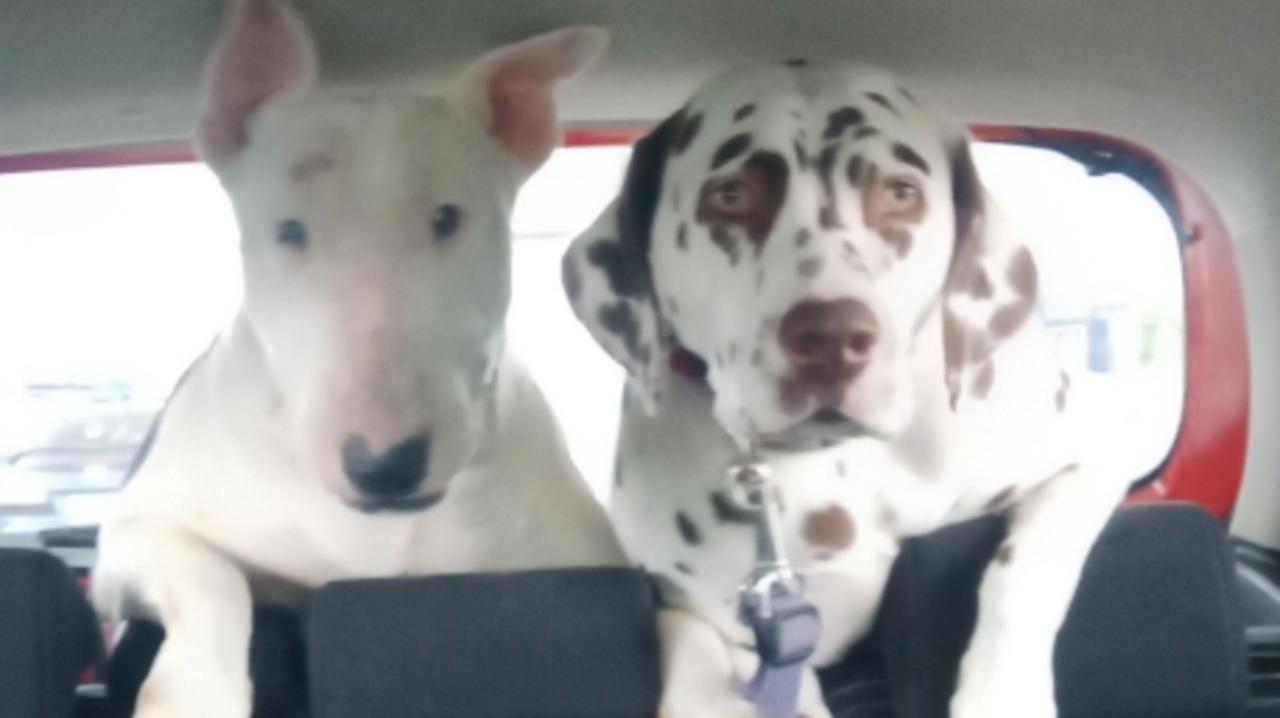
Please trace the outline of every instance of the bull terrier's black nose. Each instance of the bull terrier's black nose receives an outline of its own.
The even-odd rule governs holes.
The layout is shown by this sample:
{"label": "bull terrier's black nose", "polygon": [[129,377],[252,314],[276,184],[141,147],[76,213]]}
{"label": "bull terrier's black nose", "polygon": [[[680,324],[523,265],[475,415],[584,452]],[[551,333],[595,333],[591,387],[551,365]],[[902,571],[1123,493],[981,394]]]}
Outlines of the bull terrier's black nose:
{"label": "bull terrier's black nose", "polygon": [[779,341],[784,353],[796,374],[813,389],[841,390],[855,379],[868,362],[879,335],[879,326],[874,314],[866,303],[850,298],[828,301],[807,301],[796,304],[785,314],[779,326]]}
{"label": "bull terrier's black nose", "polygon": [[342,456],[344,471],[352,483],[364,494],[380,498],[392,498],[408,495],[418,488],[426,476],[429,459],[430,439],[426,433],[412,436],[392,446],[379,455],[372,452],[365,437],[358,435],[349,436],[343,443]]}

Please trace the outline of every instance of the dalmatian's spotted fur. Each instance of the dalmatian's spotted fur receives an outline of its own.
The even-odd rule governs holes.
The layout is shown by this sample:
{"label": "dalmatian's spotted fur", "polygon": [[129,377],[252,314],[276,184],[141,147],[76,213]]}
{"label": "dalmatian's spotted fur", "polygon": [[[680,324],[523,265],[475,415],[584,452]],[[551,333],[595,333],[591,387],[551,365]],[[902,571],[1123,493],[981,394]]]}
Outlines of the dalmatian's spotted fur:
{"label": "dalmatian's spotted fur", "polygon": [[[813,665],[832,663],[867,630],[901,539],[987,512],[1008,512],[1009,537],[981,583],[979,623],[962,665],[951,711],[956,718],[1040,718],[1055,715],[1051,651],[1085,556],[1125,489],[1125,478],[1101,474],[1077,442],[1068,381],[1034,312],[1038,283],[1034,258],[983,191],[965,134],[937,116],[887,74],[864,66],[793,63],[735,70],[713,80],[636,146],[620,198],[572,246],[563,260],[566,287],[577,315],[630,376],[610,515],[632,558],[663,578],[669,608],[661,618],[666,677],[665,714],[676,716],[750,714],[730,679],[753,668],[752,636],[735,618],[736,588],[752,567],[755,541],[749,517],[725,493],[725,468],[748,442],[763,450],[781,489],[789,553],[804,572],[824,625]],[[827,713],[810,674],[801,705],[807,716]]]}

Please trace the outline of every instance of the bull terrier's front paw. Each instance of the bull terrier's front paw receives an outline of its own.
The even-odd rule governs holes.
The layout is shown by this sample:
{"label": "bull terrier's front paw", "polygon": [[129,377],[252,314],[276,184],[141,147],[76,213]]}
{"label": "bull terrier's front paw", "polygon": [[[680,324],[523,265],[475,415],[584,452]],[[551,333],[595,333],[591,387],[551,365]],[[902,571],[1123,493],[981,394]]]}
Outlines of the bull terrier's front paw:
{"label": "bull terrier's front paw", "polygon": [[209,674],[193,670],[177,671],[153,671],[141,688],[133,718],[249,718],[251,713],[251,701],[252,689],[249,681],[217,681]]}

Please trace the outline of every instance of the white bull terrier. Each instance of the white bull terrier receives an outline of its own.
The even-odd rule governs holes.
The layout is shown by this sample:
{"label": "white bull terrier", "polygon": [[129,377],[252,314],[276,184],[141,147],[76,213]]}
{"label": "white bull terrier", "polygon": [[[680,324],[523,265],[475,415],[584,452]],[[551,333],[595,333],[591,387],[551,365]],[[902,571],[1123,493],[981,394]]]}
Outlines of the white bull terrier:
{"label": "white bull terrier", "polygon": [[510,294],[509,217],[518,188],[551,153],[559,138],[553,95],[556,84],[589,66],[608,43],[602,28],[568,28],[495,50],[470,66],[445,98],[314,93],[316,63],[312,40],[295,14],[273,0],[246,0],[236,8],[207,69],[198,150],[229,193],[242,232],[244,306],[179,384],[112,518],[103,525],[92,596],[101,613],[113,619],[147,617],[163,623],[167,636],[140,694],[136,715],[148,718],[247,718],[252,708],[248,655],[253,600],[292,598],[335,579],[621,563],[613,532],[573,465],[545,399],[526,373],[503,354],[503,325]]}

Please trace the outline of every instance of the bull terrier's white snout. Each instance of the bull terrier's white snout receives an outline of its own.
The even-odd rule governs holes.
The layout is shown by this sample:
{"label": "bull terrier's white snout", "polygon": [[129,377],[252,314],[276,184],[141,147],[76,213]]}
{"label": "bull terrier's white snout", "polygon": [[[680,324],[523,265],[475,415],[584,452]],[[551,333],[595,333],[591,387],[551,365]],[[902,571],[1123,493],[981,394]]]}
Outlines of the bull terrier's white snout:
{"label": "bull terrier's white snout", "polygon": [[422,496],[416,494],[429,474],[431,436],[424,432],[406,438],[380,452],[372,450],[367,439],[361,434],[348,435],[342,446],[342,463],[345,474],[360,495],[359,506],[366,511],[421,509],[439,499],[439,494]]}

